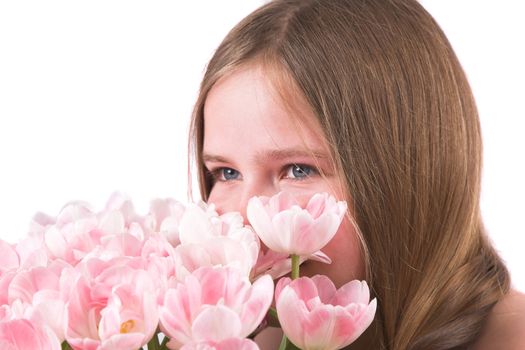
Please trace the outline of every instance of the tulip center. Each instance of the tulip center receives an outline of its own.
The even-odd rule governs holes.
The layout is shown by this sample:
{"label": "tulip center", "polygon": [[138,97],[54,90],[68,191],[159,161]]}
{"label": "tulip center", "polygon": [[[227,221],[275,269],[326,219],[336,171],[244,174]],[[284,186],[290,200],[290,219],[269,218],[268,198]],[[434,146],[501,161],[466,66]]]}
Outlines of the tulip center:
{"label": "tulip center", "polygon": [[120,333],[123,334],[128,333],[134,328],[135,324],[135,322],[131,319],[124,322],[120,325]]}

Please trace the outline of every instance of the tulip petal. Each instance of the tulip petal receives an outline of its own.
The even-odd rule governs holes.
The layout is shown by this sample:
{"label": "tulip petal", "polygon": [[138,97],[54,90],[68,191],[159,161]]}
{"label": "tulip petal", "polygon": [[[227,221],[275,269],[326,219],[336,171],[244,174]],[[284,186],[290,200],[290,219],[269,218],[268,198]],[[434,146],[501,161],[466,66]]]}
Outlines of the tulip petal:
{"label": "tulip petal", "polygon": [[281,327],[286,335],[294,344],[300,348],[305,348],[303,325],[307,318],[308,314],[308,310],[304,302],[298,298],[296,293],[290,286],[286,286],[281,292],[276,302],[276,307]]}
{"label": "tulip petal", "polygon": [[181,218],[179,226],[179,239],[182,244],[193,243],[200,243],[204,241],[209,237],[213,235],[214,228],[209,219],[208,213],[202,208],[197,205],[190,205],[189,204]]}
{"label": "tulip petal", "polygon": [[335,294],[331,300],[327,300],[326,302],[329,302],[333,305],[347,305],[351,303],[355,303],[368,305],[369,301],[369,289],[367,284],[363,281],[354,280],[347,283],[340,288]]}
{"label": "tulip petal", "polygon": [[261,240],[271,249],[277,251],[279,248],[278,242],[274,241],[273,228],[271,217],[265,209],[260,197],[254,197],[249,200],[247,208],[247,217],[251,225]]}
{"label": "tulip petal", "polygon": [[186,344],[179,350],[233,350],[231,349],[240,350],[260,350],[256,343],[249,339],[237,338],[230,338],[219,342],[208,341],[204,342],[195,342]]}
{"label": "tulip petal", "polygon": [[335,336],[345,340],[341,342],[341,346],[343,347],[348,345],[355,341],[370,325],[373,321],[376,310],[376,299],[373,299],[369,305],[360,307],[360,312],[356,313],[355,312],[350,315],[338,307],[337,322],[337,327],[335,330]]}
{"label": "tulip petal", "polygon": [[313,349],[323,349],[330,350],[340,348],[333,345],[337,343],[338,339],[334,337],[334,330],[336,326],[334,311],[332,305],[327,305],[316,308],[308,316],[306,322],[303,323],[303,330],[305,346],[304,350]]}
{"label": "tulip petal", "polygon": [[[291,281],[287,279],[278,282],[276,289],[276,307],[282,329],[287,336],[294,344],[302,349],[341,349],[356,340],[372,322],[376,309],[376,300],[369,301],[368,288],[365,282],[354,281],[337,290],[331,281],[325,276],[317,275],[312,278],[304,277]],[[342,305],[333,304],[334,300]]]}
{"label": "tulip petal", "polygon": [[60,350],[61,348],[60,344],[54,333],[50,331],[47,327],[42,327],[42,325],[38,325],[27,319],[16,319],[8,321],[0,322],[0,349],[6,349],[23,350],[27,349],[36,350]]}
{"label": "tulip petal", "polygon": [[327,194],[314,194],[314,195],[308,202],[306,209],[311,216],[315,219],[319,217],[325,209],[326,205],[326,200]]}
{"label": "tulip petal", "polygon": [[253,284],[250,293],[242,307],[242,311],[240,313],[240,317],[243,321],[242,328],[241,337],[246,337],[254,331],[263,320],[270,306],[273,299],[273,292],[274,286],[272,278],[267,275],[265,275],[256,280]]}
{"label": "tulip petal", "polygon": [[347,203],[337,201],[326,193],[314,195],[307,204],[305,208],[301,208],[295,199],[287,192],[281,192],[272,197],[254,197],[249,200],[247,210],[247,218],[262,242],[273,251],[304,256],[309,256],[320,250],[332,239],[341,223]]}
{"label": "tulip petal", "polygon": [[312,280],[315,285],[320,299],[322,303],[336,305],[332,303],[333,296],[338,292],[335,286],[331,280],[327,276],[323,275],[316,275],[312,277]]}
{"label": "tulip petal", "polygon": [[192,328],[193,340],[196,341],[221,341],[229,338],[236,337],[240,334],[242,326],[240,318],[234,311],[223,305],[205,306],[193,322]]}

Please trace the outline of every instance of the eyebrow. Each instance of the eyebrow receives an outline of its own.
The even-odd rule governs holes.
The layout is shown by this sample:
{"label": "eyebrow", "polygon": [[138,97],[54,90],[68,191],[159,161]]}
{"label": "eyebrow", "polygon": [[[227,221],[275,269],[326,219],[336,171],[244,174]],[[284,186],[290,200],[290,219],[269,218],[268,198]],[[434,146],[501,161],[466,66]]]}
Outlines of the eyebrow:
{"label": "eyebrow", "polygon": [[[255,161],[272,160],[280,160],[297,157],[312,157],[320,159],[328,159],[328,153],[318,150],[308,150],[291,148],[289,149],[277,149],[259,152],[251,159]],[[202,158],[204,162],[228,162],[227,158],[222,156],[208,153],[203,153]]]}

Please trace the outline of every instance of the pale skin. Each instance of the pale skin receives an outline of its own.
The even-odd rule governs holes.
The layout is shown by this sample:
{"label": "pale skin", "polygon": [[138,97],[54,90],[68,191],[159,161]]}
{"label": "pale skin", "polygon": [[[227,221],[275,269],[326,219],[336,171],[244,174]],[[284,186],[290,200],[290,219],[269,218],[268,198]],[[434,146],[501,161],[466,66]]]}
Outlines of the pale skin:
{"label": "pale skin", "polygon": [[[218,212],[239,211],[245,217],[246,204],[251,197],[259,195],[270,196],[284,190],[289,191],[304,203],[315,192],[328,192],[340,200],[346,200],[344,186],[329,157],[329,149],[312,112],[305,103],[296,103],[294,110],[297,114],[292,117],[259,67],[251,65],[237,70],[221,79],[213,86],[206,100],[204,114],[204,137],[203,158],[205,167],[212,173],[215,181],[209,196],[209,202],[216,204]],[[301,268],[301,275],[324,274],[331,278],[338,287],[353,279],[364,279],[364,262],[357,233],[350,220],[345,218],[335,237],[322,251],[332,259],[332,264],[328,265],[308,260]],[[473,348],[477,350],[494,349],[525,349],[525,295],[512,290],[493,310],[479,339]],[[268,332],[266,339],[258,338],[261,349],[275,349],[280,338],[274,331]],[[352,349],[367,348],[365,339],[359,339]]]}
{"label": "pale skin", "polygon": [[[295,124],[259,69],[242,69],[219,81],[211,90],[205,104],[205,122],[203,156],[205,167],[214,174],[215,183],[209,196],[209,202],[215,203],[219,212],[238,211],[246,217],[245,212],[248,200],[254,196],[270,196],[285,190],[290,192],[303,204],[316,192],[326,192],[333,195],[340,200],[345,200],[340,181],[329,160],[329,150],[320,133],[310,126]],[[326,274],[338,287],[352,279],[364,279],[364,268],[357,236],[349,219],[345,218],[334,238],[322,251],[332,259],[332,264],[328,265],[320,262],[308,261],[301,268],[301,275]],[[307,120],[314,120],[312,112],[302,106],[303,117]],[[323,171],[324,177],[319,174]]]}

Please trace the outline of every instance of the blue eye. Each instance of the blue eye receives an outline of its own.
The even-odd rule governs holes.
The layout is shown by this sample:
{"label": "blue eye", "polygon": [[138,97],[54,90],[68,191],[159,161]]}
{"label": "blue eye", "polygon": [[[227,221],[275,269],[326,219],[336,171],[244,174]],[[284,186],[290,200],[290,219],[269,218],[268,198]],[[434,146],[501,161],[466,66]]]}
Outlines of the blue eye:
{"label": "blue eye", "polygon": [[220,168],[215,171],[216,176],[218,181],[227,181],[234,180],[238,179],[240,174],[237,170],[230,168]]}
{"label": "blue eye", "polygon": [[240,175],[240,173],[234,169],[225,167],[215,169],[211,170],[206,170],[213,181],[214,182],[220,181],[225,182],[239,179]]}
{"label": "blue eye", "polygon": [[311,167],[306,165],[300,164],[293,164],[291,165],[290,165],[286,175],[288,178],[300,180],[308,177],[314,173],[316,171]]}
{"label": "blue eye", "polygon": [[222,180],[226,181],[230,180],[234,180],[238,178],[239,176],[239,172],[233,169],[229,168],[221,168],[220,171],[220,175]]}

